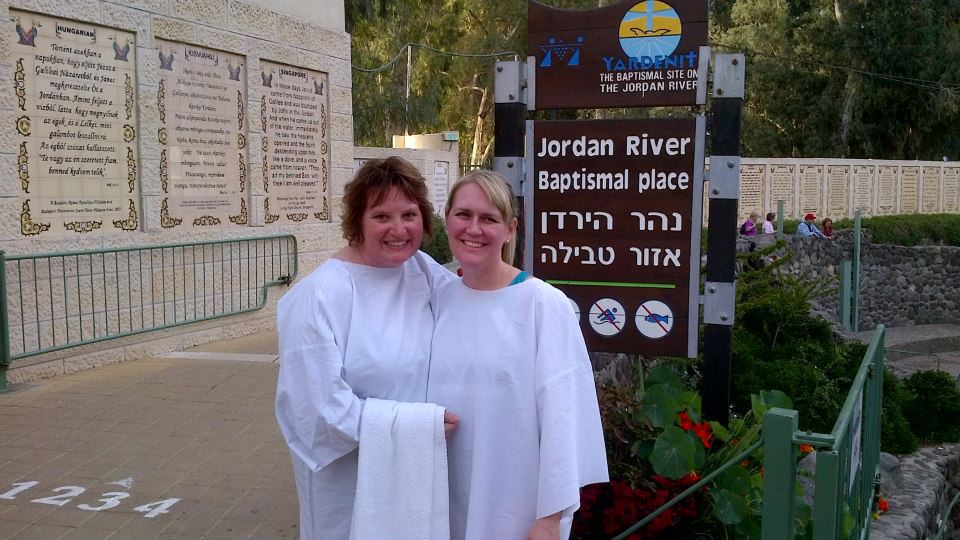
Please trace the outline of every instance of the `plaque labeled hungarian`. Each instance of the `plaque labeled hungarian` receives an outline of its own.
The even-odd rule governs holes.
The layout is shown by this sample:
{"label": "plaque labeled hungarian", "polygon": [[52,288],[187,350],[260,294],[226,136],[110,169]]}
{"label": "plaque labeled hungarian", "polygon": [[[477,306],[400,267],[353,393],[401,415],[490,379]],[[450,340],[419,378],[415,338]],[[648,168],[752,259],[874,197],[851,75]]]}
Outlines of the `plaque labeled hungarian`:
{"label": "plaque labeled hungarian", "polygon": [[20,231],[23,236],[121,233],[140,229],[139,195],[135,47],[135,34],[110,28],[24,12],[11,11],[11,20],[6,30],[12,43],[15,103],[13,131],[20,189]]}

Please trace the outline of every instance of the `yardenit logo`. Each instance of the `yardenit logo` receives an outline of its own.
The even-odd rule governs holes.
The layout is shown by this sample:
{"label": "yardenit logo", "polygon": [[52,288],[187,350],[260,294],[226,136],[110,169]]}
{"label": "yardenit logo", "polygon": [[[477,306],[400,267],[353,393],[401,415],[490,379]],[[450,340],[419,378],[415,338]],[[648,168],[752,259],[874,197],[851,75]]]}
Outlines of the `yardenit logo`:
{"label": "yardenit logo", "polygon": [[648,57],[652,58],[669,56],[678,48],[682,35],[682,26],[680,18],[674,9],[667,3],[655,0],[646,0],[631,7],[625,14],[620,24],[619,31],[620,45],[625,54],[631,58],[639,58]]}

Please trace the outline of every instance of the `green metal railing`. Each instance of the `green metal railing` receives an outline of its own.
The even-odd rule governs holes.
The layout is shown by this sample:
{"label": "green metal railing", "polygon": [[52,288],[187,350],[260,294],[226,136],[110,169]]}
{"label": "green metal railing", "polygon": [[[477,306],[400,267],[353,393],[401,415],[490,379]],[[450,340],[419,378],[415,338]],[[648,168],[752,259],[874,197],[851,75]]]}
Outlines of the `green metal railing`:
{"label": "green metal railing", "polygon": [[98,342],[257,310],[265,306],[268,286],[292,283],[297,273],[297,241],[291,234],[264,237],[6,257],[0,250],[0,392],[6,392],[6,370],[17,360]]}
{"label": "green metal railing", "polygon": [[816,448],[815,488],[812,529],[813,540],[867,539],[874,509],[880,449],[880,427],[884,365],[884,326],[879,324],[831,433],[825,434],[798,431],[797,411],[774,408],[764,416],[764,478],[762,512],[762,540],[781,540],[794,538],[795,528],[798,444],[809,444]]}

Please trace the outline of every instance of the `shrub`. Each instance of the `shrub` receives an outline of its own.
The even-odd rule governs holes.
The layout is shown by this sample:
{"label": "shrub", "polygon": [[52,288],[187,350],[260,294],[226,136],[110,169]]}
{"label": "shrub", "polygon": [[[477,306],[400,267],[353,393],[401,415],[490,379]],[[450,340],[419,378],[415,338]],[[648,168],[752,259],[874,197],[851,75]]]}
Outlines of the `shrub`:
{"label": "shrub", "polygon": [[[826,433],[831,431],[866,351],[866,346],[856,342],[845,342],[836,337],[826,321],[810,318],[808,302],[831,287],[830,281],[777,275],[776,268],[788,259],[784,258],[770,265],[757,269],[749,265],[738,275],[736,317],[734,328],[731,391],[735,411],[749,410],[750,404],[747,397],[764,389],[779,390],[791,398],[799,415],[800,428]],[[898,379],[887,372],[885,376],[881,446],[886,452],[907,453],[916,449],[916,441],[903,414],[903,404],[908,393]],[[741,257],[765,257],[779,249],[780,243]]]}
{"label": "shrub", "polygon": [[929,443],[960,442],[960,391],[952,377],[943,371],[918,371],[905,379],[905,386],[910,395],[904,407],[904,412],[914,434],[920,439]]}
{"label": "shrub", "polygon": [[448,239],[443,220],[439,215],[433,217],[435,226],[433,237],[425,240],[421,250],[428,254],[437,262],[441,264],[445,264],[452,261],[453,257],[450,249]]}
{"label": "shrub", "polygon": [[[763,415],[772,407],[792,408],[790,400],[780,392],[763,391],[750,398],[750,408],[742,418],[732,418],[728,425],[704,421],[700,415],[700,397],[689,384],[690,365],[669,361],[653,368],[645,378],[639,365],[635,380],[601,384],[598,390],[611,482],[583,488],[581,507],[575,517],[572,536],[575,540],[609,538],[623,531],[732,458],[738,455],[759,439]],[[758,450],[670,509],[630,536],[631,540],[646,538],[688,538],[753,537],[759,526],[762,477],[760,454]],[[806,524],[802,519],[798,526],[802,530]]]}
{"label": "shrub", "polygon": [[[861,227],[872,231],[872,242],[880,244],[887,244],[907,246],[938,244],[953,246],[960,246],[960,214],[906,214],[902,215],[868,217],[861,220]],[[853,229],[855,220],[848,218],[835,221],[834,229]]]}
{"label": "shrub", "polygon": [[916,436],[910,431],[910,427],[903,413],[903,404],[909,400],[910,394],[903,382],[887,370],[884,374],[883,395],[883,407],[881,423],[881,447],[884,451],[897,454],[906,454],[911,453],[917,449],[918,443]]}

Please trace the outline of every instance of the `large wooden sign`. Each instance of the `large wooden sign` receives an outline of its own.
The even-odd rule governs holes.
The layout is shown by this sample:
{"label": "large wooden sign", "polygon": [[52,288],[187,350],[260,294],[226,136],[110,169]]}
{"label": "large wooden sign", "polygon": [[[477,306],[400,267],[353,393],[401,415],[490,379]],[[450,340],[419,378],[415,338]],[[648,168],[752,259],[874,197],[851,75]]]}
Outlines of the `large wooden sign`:
{"label": "large wooden sign", "polygon": [[205,48],[157,39],[156,44],[160,62],[160,77],[158,95],[158,108],[162,124],[157,135],[161,147],[160,180],[164,195],[160,216],[162,228],[214,228],[247,225],[249,213],[246,204],[247,187],[246,140],[246,65],[242,56]]}
{"label": "large wooden sign", "polygon": [[6,25],[7,38],[12,44],[16,123],[7,128],[13,132],[21,191],[20,222],[22,236],[88,234],[139,230],[139,202],[135,49],[135,34],[101,26],[23,12],[11,11],[11,22]]}
{"label": "large wooden sign", "polygon": [[700,48],[708,44],[708,17],[707,2],[702,0],[627,0],[605,7],[587,11],[555,9],[532,1],[528,1],[528,54],[535,66],[534,109],[626,107],[697,104],[698,68],[706,63]]}
{"label": "large wooden sign", "polygon": [[574,304],[590,351],[623,352],[695,357],[697,339],[704,126],[703,117],[683,119],[655,120],[530,122],[527,155],[532,157],[532,168],[528,166],[527,183],[532,187],[534,212],[527,211],[528,252],[535,275],[563,290]]}

